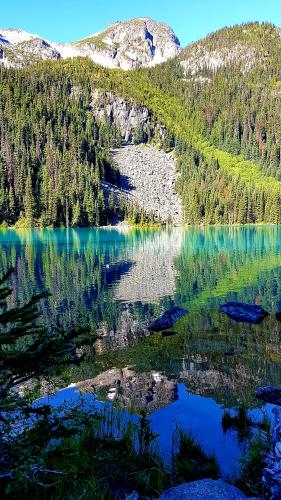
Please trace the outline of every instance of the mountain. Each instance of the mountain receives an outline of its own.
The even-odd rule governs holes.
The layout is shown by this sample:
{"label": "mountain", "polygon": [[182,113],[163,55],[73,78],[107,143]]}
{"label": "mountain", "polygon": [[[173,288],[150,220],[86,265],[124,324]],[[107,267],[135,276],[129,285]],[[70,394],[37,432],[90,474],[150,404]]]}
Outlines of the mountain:
{"label": "mountain", "polygon": [[[216,147],[235,155],[240,155],[260,165],[263,175],[274,177],[281,181],[281,126],[280,122],[281,104],[281,42],[280,29],[269,23],[250,23],[223,29],[192,45],[183,50],[178,59],[180,66],[184,72],[184,87],[179,93],[184,96],[185,106],[189,107],[193,101],[191,115],[193,126]],[[180,78],[175,84],[179,84]]]}
{"label": "mountain", "polygon": [[0,63],[1,63],[8,67],[20,67],[37,61],[43,59],[59,59],[61,56],[59,52],[48,42],[41,37],[19,29],[8,28],[10,29],[0,29]]}
{"label": "mountain", "polygon": [[[281,223],[281,30],[270,24],[250,23],[220,30],[187,47],[165,62],[126,72],[114,70],[95,64],[88,58],[63,60],[58,45],[46,48],[60,53],[58,60],[21,67],[20,71],[0,65],[0,220],[12,224],[20,220],[34,221],[39,225],[103,225],[117,215],[135,221],[144,221],[145,206],[125,207],[126,197],[116,194],[113,185],[121,187],[126,185],[132,200],[137,189],[128,182],[138,175],[143,191],[141,200],[146,200],[146,186],[151,181],[157,191],[152,175],[157,174],[159,165],[154,170],[152,159],[142,162],[142,151],[136,148],[136,144],[147,143],[162,148],[177,159],[177,173],[174,184],[182,203],[184,222],[192,224]],[[128,23],[113,26],[109,35],[95,35],[95,48],[100,43],[100,50],[105,51],[104,43],[113,39],[117,30]],[[14,33],[13,46],[38,43],[38,36]],[[2,50],[12,45],[10,29],[2,33]],[[122,160],[122,166],[112,158],[112,150],[128,145],[116,157]],[[70,45],[78,50],[80,45],[90,45],[88,39]],[[162,181],[173,186],[173,179],[163,174]],[[127,166],[136,171],[129,179]],[[129,153],[132,148],[134,158],[133,164]],[[149,170],[146,176],[141,168]]]}
{"label": "mountain", "polygon": [[22,66],[41,59],[62,59],[82,56],[86,56],[96,63],[109,68],[121,68],[127,70],[142,67],[146,67],[161,63],[179,54],[180,50],[180,42],[170,27],[163,23],[154,21],[149,18],[140,18],[124,22],[117,22],[112,24],[105,30],[78,41],[66,44],[47,41],[41,37],[21,30],[13,29],[0,29],[0,61],[7,66]]}
{"label": "mountain", "polygon": [[209,35],[205,38],[189,45],[182,51],[179,58],[182,66],[187,73],[194,75],[198,74],[203,71],[213,73],[220,69],[226,67],[231,68],[239,68],[243,74],[248,73],[258,65],[263,65],[265,69],[274,54],[274,48],[280,44],[281,37],[281,30],[272,24],[266,23],[249,23],[238,25],[228,28],[221,29],[216,32]]}
{"label": "mountain", "polygon": [[280,29],[269,23],[248,23],[218,31],[184,49],[177,59],[166,63],[161,67],[149,70],[149,82],[161,88],[162,92],[172,94],[174,110],[177,104],[179,108],[171,125],[177,136],[188,138],[189,145],[182,157],[182,168],[185,172],[181,195],[185,198],[186,215],[191,222],[248,222],[267,221],[276,222],[281,220],[281,125],[280,121],[281,107],[281,42]]}

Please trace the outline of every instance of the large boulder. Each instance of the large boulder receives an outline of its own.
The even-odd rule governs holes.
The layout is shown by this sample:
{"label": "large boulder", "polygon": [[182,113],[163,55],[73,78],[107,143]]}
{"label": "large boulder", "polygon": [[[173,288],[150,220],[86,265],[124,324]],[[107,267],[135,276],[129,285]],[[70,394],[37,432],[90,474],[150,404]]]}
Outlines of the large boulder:
{"label": "large boulder", "polygon": [[260,388],[256,390],[256,397],[261,400],[265,402],[281,406],[281,388],[278,388],[269,386],[265,386]]}
{"label": "large boulder", "polygon": [[188,310],[175,306],[170,309],[166,311],[158,318],[152,323],[148,326],[148,330],[156,332],[168,329],[172,327],[178,319],[187,314],[188,314]]}
{"label": "large boulder", "polygon": [[182,484],[176,487],[167,490],[160,496],[159,500],[245,500],[247,496],[235,487],[221,480],[203,479],[196,481]]}
{"label": "large boulder", "polygon": [[234,320],[238,322],[243,322],[256,324],[262,322],[265,317],[270,314],[260,306],[253,304],[248,304],[237,302],[228,302],[220,306],[219,310],[225,313],[229,317]]}

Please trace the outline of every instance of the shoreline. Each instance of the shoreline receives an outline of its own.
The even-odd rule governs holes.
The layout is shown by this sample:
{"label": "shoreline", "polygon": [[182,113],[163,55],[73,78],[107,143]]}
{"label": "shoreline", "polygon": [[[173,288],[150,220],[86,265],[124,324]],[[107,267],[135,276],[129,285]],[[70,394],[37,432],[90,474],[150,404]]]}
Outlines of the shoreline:
{"label": "shoreline", "polygon": [[51,230],[56,229],[70,230],[85,229],[92,229],[115,230],[129,230],[133,229],[142,230],[152,229],[153,230],[172,229],[205,228],[212,228],[227,227],[231,228],[236,227],[244,228],[249,227],[276,227],[281,226],[281,224],[277,224],[266,222],[262,223],[232,224],[188,224],[176,225],[154,224],[132,224],[122,221],[121,223],[114,225],[110,224],[101,226],[73,226],[69,227],[65,226],[34,226],[24,227],[10,226],[0,225],[0,231],[11,230],[38,230],[47,229]]}

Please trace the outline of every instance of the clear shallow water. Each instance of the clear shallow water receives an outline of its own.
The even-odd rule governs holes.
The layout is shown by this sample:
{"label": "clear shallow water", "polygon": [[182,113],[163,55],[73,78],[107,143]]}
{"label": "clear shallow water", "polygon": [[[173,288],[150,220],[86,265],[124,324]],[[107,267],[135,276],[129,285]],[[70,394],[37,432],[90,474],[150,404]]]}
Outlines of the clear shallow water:
{"label": "clear shallow water", "polygon": [[[80,368],[72,368],[68,376],[71,382],[88,381],[82,385],[83,392],[90,394],[94,389],[100,399],[106,401],[116,399],[125,405],[133,401],[136,409],[146,407],[151,415],[152,425],[160,433],[159,442],[163,454],[169,455],[172,432],[177,422],[191,430],[205,448],[216,453],[224,474],[234,474],[244,445],[238,441],[235,431],[224,435],[220,423],[224,407],[232,408],[244,402],[260,418],[259,404],[254,397],[255,388],[264,384],[281,385],[281,359],[280,338],[281,326],[273,314],[260,325],[237,324],[218,312],[219,306],[228,299],[261,304],[271,313],[281,311],[281,227],[267,227],[193,228],[162,231],[132,231],[125,233],[113,230],[72,229],[0,231],[0,273],[12,264],[16,270],[12,280],[14,289],[11,304],[21,303],[33,293],[48,288],[52,294],[51,299],[43,304],[43,319],[50,325],[60,322],[66,329],[78,325],[96,328],[101,337],[96,344],[97,357],[89,350],[86,360]],[[179,321],[170,336],[147,333],[147,323],[164,309],[175,303],[187,308],[191,313]],[[73,397],[74,390],[63,393],[65,397]]]}

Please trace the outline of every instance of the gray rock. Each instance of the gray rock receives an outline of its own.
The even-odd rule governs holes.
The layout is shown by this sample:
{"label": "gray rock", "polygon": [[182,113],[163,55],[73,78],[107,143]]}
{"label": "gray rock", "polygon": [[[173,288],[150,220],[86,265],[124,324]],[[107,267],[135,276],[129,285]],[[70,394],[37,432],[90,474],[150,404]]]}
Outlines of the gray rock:
{"label": "gray rock", "polygon": [[178,319],[187,314],[188,314],[188,311],[182,308],[176,306],[166,311],[158,318],[152,323],[147,327],[151,331],[157,332],[160,331],[165,330],[172,327]]}
{"label": "gray rock", "polygon": [[[273,418],[271,426],[271,447],[269,452],[265,458],[264,463],[263,476],[263,480],[268,490],[271,494],[271,500],[276,500],[281,499],[281,458],[280,454],[281,448],[281,408],[273,408]],[[263,388],[265,394],[267,393],[267,389],[275,389],[273,388],[267,388]]]}
{"label": "gray rock", "polygon": [[155,21],[149,18],[139,18],[123,22],[116,22],[112,24],[105,30],[97,35],[93,35],[70,45],[80,51],[81,55],[87,55],[95,62],[104,66],[111,67],[120,67],[123,69],[128,70],[145,66],[152,66],[163,62],[168,59],[177,55],[181,51],[179,41],[170,27],[163,23]]}
{"label": "gray rock", "polygon": [[95,117],[103,122],[109,119],[112,125],[116,125],[120,132],[122,140],[126,143],[131,143],[138,128],[141,127],[144,133],[149,132],[152,136],[154,132],[154,127],[151,122],[152,116],[151,112],[145,106],[135,106],[130,102],[120,96],[116,96],[110,92],[101,92],[97,90],[92,95],[91,109]]}
{"label": "gray rock", "polygon": [[281,406],[281,388],[278,388],[269,386],[265,386],[260,388],[256,390],[256,394],[255,392],[257,398],[268,403],[275,404]]}
{"label": "gray rock", "polygon": [[[141,209],[143,208],[147,213],[153,212],[156,219],[165,223],[171,222],[175,225],[181,225],[184,221],[181,197],[176,191],[175,185],[178,180],[178,172],[176,166],[176,160],[172,152],[168,153],[152,145],[129,145],[121,148],[112,150],[111,155],[119,170],[121,175],[119,191],[130,201]],[[131,134],[135,124],[129,120],[124,122],[123,135],[126,130]],[[120,122],[120,113],[117,113],[116,107],[115,119],[118,127]]]}
{"label": "gray rock", "polygon": [[270,314],[260,306],[253,304],[248,304],[237,302],[229,302],[222,305],[219,310],[225,313],[229,317],[234,320],[238,322],[243,322],[256,324],[262,322],[265,317]]}
{"label": "gray rock", "polygon": [[245,500],[247,496],[235,487],[221,480],[203,479],[196,481],[182,484],[176,487],[167,490],[160,496],[159,500]]}

